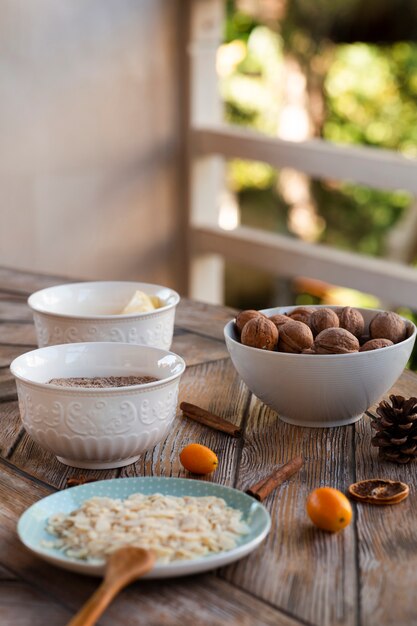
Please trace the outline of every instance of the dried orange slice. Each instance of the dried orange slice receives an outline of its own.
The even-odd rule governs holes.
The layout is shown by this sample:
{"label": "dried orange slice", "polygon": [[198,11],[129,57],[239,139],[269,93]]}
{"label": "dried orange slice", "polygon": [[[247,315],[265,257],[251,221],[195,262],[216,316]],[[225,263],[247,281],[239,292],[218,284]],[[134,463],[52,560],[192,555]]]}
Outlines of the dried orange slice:
{"label": "dried orange slice", "polygon": [[348,491],[349,495],[354,499],[362,502],[379,505],[387,505],[399,503],[409,496],[409,486],[405,483],[387,479],[368,479],[353,484],[349,486]]}

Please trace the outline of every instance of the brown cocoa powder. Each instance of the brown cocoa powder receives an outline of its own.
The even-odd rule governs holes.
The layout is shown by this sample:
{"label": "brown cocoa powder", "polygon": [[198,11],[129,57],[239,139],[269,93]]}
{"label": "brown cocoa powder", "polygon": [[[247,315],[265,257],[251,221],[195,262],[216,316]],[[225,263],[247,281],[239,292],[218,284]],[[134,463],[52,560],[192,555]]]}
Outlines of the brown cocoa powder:
{"label": "brown cocoa powder", "polygon": [[57,378],[51,379],[48,383],[56,386],[65,387],[99,388],[122,387],[144,384],[157,381],[157,378],[150,376],[133,376],[120,376],[98,377],[94,377],[90,378],[84,377],[77,378],[73,377],[67,378]]}

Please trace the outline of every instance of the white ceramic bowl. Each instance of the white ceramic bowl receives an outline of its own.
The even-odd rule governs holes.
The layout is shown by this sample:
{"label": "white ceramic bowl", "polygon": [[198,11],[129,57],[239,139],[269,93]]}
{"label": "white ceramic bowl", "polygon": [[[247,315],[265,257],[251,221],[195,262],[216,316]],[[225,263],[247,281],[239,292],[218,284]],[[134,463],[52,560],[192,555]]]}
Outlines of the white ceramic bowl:
{"label": "white ceramic bowl", "polygon": [[[64,343],[110,341],[147,345],[167,349],[171,347],[176,306],[181,298],[176,292],[166,287],[145,283],[121,281],[99,281],[58,285],[35,292],[29,297],[28,302],[33,314],[39,347]],[[150,312],[134,313],[121,315],[116,313],[122,310],[132,297],[137,289],[149,295],[156,296],[163,302],[163,306]]]}
{"label": "white ceramic bowl", "polygon": [[[327,355],[314,355],[292,354],[263,350],[242,345],[238,340],[232,319],[225,327],[224,332],[227,347],[236,370],[252,392],[267,405],[276,411],[282,420],[295,425],[314,427],[333,427],[353,423],[359,419],[367,409],[389,390],[401,374],[411,353],[416,337],[416,327],[408,321],[408,338],[398,344],[377,350],[347,354]],[[275,314],[288,312],[298,307],[293,306],[266,309],[262,311],[269,317]],[[359,309],[364,317],[367,329],[370,321],[379,310],[373,309]]]}
{"label": "white ceramic bowl", "polygon": [[[16,380],[21,418],[25,428],[34,440],[57,456],[58,460],[70,466],[93,469],[103,469],[121,467],[136,461],[140,454],[151,448],[166,436],[176,413],[180,377],[184,371],[185,364],[182,358],[173,353],[157,348],[119,343],[97,343],[66,344],[41,348],[21,355],[12,362],[10,369]],[[111,376],[146,375],[158,378],[157,382],[118,388],[89,388],[63,387],[47,384],[51,378]]]}

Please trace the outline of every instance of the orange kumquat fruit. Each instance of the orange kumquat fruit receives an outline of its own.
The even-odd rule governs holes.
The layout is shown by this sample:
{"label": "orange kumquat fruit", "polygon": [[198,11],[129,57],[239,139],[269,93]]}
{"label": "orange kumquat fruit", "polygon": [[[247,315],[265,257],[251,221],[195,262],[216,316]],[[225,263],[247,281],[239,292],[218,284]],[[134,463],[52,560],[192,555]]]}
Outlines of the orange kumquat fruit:
{"label": "orange kumquat fruit", "polygon": [[180,460],[185,469],[193,473],[202,475],[211,473],[218,467],[218,459],[215,453],[209,448],[203,445],[197,443],[193,443],[186,446],[180,453]]}
{"label": "orange kumquat fruit", "polygon": [[332,532],[338,531],[344,528],[350,523],[352,516],[352,508],[350,503],[346,496],[340,491],[334,488],[328,487],[320,487],[311,492],[307,499],[307,513],[314,524],[321,529]]}

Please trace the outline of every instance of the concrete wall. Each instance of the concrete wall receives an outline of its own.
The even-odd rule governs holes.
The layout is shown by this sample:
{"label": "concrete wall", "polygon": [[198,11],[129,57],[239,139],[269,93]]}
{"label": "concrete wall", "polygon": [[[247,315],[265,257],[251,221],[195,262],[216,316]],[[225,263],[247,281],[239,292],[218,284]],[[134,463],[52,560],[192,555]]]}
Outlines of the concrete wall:
{"label": "concrete wall", "polygon": [[181,135],[184,69],[181,55],[185,4],[182,0],[0,0],[0,264],[15,267],[82,277],[141,279],[183,288],[184,259],[181,175],[182,148]]}

